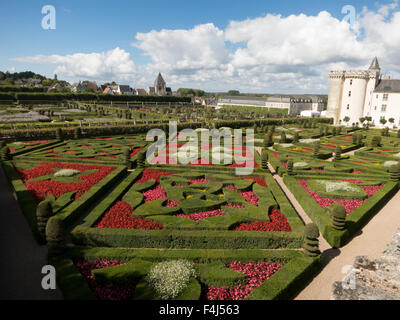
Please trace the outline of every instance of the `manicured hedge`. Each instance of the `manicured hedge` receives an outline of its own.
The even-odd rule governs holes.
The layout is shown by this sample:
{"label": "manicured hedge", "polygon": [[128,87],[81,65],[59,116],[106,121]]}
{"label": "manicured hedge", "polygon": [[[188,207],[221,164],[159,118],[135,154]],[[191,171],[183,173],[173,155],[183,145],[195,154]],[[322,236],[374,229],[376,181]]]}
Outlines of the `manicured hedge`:
{"label": "manicured hedge", "polygon": [[[303,224],[296,212],[290,204],[282,191],[271,176],[263,174],[270,190],[280,206],[281,210],[285,214],[293,232],[253,232],[218,230],[181,230],[177,229],[147,230],[105,229],[97,229],[93,227],[101,218],[104,213],[118,200],[121,199],[124,194],[139,176],[141,171],[137,170],[126,179],[84,219],[84,223],[72,230],[72,238],[74,242],[79,245],[142,248],[224,248],[297,248],[301,247],[303,235]],[[175,171],[173,169],[169,169],[170,173]],[[196,168],[196,172],[203,172]]]}
{"label": "manicured hedge", "polygon": [[[246,300],[288,300],[294,298],[315,275],[320,271],[322,266],[320,258],[311,258],[304,255],[301,251],[295,250],[223,250],[219,249],[215,250],[193,249],[176,250],[168,249],[133,249],[111,248],[80,248],[76,247],[68,249],[67,256],[74,261],[94,261],[98,259],[103,259],[124,261],[128,263],[134,259],[138,259],[145,261],[157,262],[168,260],[186,259],[200,263],[229,263],[235,260],[243,262],[268,261],[278,263],[284,264],[274,275],[251,293]],[[72,290],[72,293],[76,293],[76,288],[71,286],[67,287],[60,286],[65,296],[73,296],[65,290]],[[68,274],[62,273],[59,280],[67,279]],[[110,272],[118,279],[122,279],[119,275],[115,276],[118,272]],[[85,294],[82,294],[80,299],[85,299]],[[74,270],[70,271],[75,274]]]}

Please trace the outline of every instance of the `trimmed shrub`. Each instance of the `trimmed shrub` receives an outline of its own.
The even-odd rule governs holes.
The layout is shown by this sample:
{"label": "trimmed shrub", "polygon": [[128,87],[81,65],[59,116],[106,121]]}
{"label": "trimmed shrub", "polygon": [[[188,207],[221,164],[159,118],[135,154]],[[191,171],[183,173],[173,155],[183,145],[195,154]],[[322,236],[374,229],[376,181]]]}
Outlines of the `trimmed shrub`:
{"label": "trimmed shrub", "polygon": [[319,241],[318,239],[320,235],[318,227],[313,223],[312,223],[305,225],[304,234],[304,240],[303,247],[305,251],[305,254],[310,257],[315,257],[319,255],[321,253],[319,249]]}
{"label": "trimmed shrub", "polygon": [[53,216],[53,212],[51,202],[46,200],[45,200],[41,202],[37,205],[36,212],[37,225],[38,231],[42,238],[45,239],[46,235],[46,226],[49,219]]}
{"label": "trimmed shrub", "polygon": [[335,155],[334,159],[336,160],[340,160],[342,156],[342,151],[341,147],[336,147],[335,151]]}
{"label": "trimmed shrub", "polygon": [[280,143],[286,143],[287,141],[286,133],[284,132],[281,133]]}
{"label": "trimmed shrub", "polygon": [[266,148],[273,146],[274,144],[272,131],[271,130],[265,138],[264,137],[263,147]]}
{"label": "trimmed shrub", "polygon": [[56,255],[60,254],[64,251],[65,247],[65,228],[63,220],[57,216],[53,216],[48,220],[45,233],[47,242],[49,255]]}
{"label": "trimmed shrub", "polygon": [[137,157],[137,167],[140,168],[145,168],[146,164],[146,153],[144,152],[140,152]]}
{"label": "trimmed shrub", "polygon": [[389,169],[390,177],[390,181],[392,181],[396,182],[400,181],[400,164],[396,164],[398,165],[392,165]]}
{"label": "trimmed shrub", "polygon": [[61,130],[61,128],[57,128],[56,131],[56,138],[57,140],[61,140],[62,142],[63,138],[62,128]]}
{"label": "trimmed shrub", "polygon": [[397,133],[397,138],[400,138],[400,130],[398,130]]}
{"label": "trimmed shrub", "polygon": [[131,152],[129,148],[125,148],[123,152],[124,159],[125,165],[126,165],[128,169],[132,169],[132,164],[130,160],[130,156]]}
{"label": "trimmed shrub", "polygon": [[314,158],[318,158],[319,156],[320,147],[320,143],[318,142],[317,141],[314,145],[313,150],[313,154]]}
{"label": "trimmed shrub", "polygon": [[293,161],[291,160],[290,159],[287,163],[287,171],[288,175],[294,175],[293,169],[294,165]]}
{"label": "trimmed shrub", "polygon": [[0,143],[0,151],[3,147],[7,146],[6,145],[5,141],[1,140]]}
{"label": "trimmed shrub", "polygon": [[262,160],[262,164],[261,165],[262,169],[268,169],[268,154],[267,150],[263,149],[262,152],[262,157],[261,155]]}
{"label": "trimmed shrub", "polygon": [[382,138],[379,136],[373,136],[371,140],[371,146],[372,148],[379,147],[381,144]]}
{"label": "trimmed shrub", "polygon": [[293,142],[295,143],[299,142],[299,136],[298,132],[295,132],[293,138]]}
{"label": "trimmed shrub", "polygon": [[0,159],[3,161],[7,161],[12,159],[11,152],[10,154],[10,150],[7,146],[3,146],[5,147],[1,148],[0,155]]}
{"label": "trimmed shrub", "polygon": [[335,203],[331,211],[331,225],[334,229],[339,230],[343,230],[345,227],[346,213],[346,209],[339,203]]}
{"label": "trimmed shrub", "polygon": [[362,134],[358,134],[357,137],[356,144],[357,146],[361,146],[363,143],[363,136]]}
{"label": "trimmed shrub", "polygon": [[320,137],[323,136],[324,136],[324,128],[323,127],[319,127],[319,133]]}
{"label": "trimmed shrub", "polygon": [[337,133],[337,131],[336,127],[333,127],[332,130],[332,134],[334,137]]}
{"label": "trimmed shrub", "polygon": [[353,134],[352,137],[352,142],[355,146],[357,144],[358,138],[359,135],[357,134]]}
{"label": "trimmed shrub", "polygon": [[74,138],[75,140],[80,139],[82,135],[81,130],[81,128],[79,127],[77,128],[75,128],[74,131]]}

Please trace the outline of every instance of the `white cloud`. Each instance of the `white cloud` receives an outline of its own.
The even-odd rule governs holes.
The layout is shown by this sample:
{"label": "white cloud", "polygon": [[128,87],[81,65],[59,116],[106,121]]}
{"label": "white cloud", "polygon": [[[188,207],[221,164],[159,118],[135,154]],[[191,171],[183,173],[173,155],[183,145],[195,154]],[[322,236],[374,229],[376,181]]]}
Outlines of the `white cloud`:
{"label": "white cloud", "polygon": [[61,55],[49,55],[51,56],[40,55],[28,57],[13,58],[12,60],[19,62],[53,65],[56,65],[55,73],[69,77],[79,77],[100,78],[105,76],[116,75],[120,78],[125,78],[135,72],[136,67],[130,56],[130,53],[118,47],[115,49],[99,53],[77,53],[63,56]]}
{"label": "white cloud", "polygon": [[282,93],[319,92],[323,93],[328,91],[328,71],[333,69],[366,68],[374,56],[378,56],[382,67],[400,74],[400,13],[397,0],[387,5],[378,6],[376,10],[365,8],[358,15],[354,29],[347,22],[341,20],[324,11],[315,16],[303,14],[286,16],[269,14],[261,17],[239,21],[231,21],[225,29],[218,28],[212,23],[199,25],[187,30],[155,30],[145,33],[137,33],[133,45],[151,59],[151,63],[136,66],[128,52],[119,48],[100,53],[22,57],[13,60],[32,63],[52,64],[56,66],[55,73],[75,78],[120,79],[129,79],[137,88],[151,85],[157,73],[161,71],[168,85],[176,89],[180,87],[196,87],[211,91],[238,89],[244,92],[277,92]]}
{"label": "white cloud", "polygon": [[153,31],[146,33],[137,33],[136,38],[137,42],[133,43],[134,46],[144,51],[144,55],[150,56],[156,66],[161,69],[180,70],[183,72],[190,70],[219,68],[220,65],[226,64],[229,60],[230,52],[225,43],[224,36],[224,32],[216,27],[212,23],[195,26],[192,30],[169,30]]}

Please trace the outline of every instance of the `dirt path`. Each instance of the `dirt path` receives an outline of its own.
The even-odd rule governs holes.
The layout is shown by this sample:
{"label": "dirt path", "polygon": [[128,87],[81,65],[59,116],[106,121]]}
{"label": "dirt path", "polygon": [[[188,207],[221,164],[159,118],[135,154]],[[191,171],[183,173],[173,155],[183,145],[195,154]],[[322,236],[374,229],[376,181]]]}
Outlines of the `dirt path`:
{"label": "dirt path", "polygon": [[1,245],[0,252],[0,300],[39,300],[62,299],[62,293],[58,290],[43,290],[41,286],[42,277],[41,270],[44,265],[46,265],[47,248],[37,244],[19,207],[13,196],[2,169],[0,167],[0,241]]}

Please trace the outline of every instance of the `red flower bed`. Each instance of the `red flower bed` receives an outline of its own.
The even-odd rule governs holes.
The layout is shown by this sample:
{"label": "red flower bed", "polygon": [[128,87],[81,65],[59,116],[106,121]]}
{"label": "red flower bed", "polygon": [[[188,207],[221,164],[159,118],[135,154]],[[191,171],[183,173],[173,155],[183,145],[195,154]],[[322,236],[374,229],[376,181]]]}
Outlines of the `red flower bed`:
{"label": "red flower bed", "polygon": [[178,217],[187,218],[196,221],[202,220],[210,217],[223,216],[225,216],[221,209],[217,209],[212,211],[196,213],[187,215],[183,214],[181,214],[175,215]]}
{"label": "red flower bed", "polygon": [[161,176],[165,176],[173,175],[173,173],[169,172],[164,172],[148,169],[143,170],[143,171],[140,179],[136,181],[136,183],[140,183],[145,182],[149,180],[154,179],[155,179],[158,183]]}
{"label": "red flower bed", "polygon": [[291,228],[286,218],[283,214],[279,209],[274,209],[269,216],[271,221],[269,222],[253,222],[245,224],[242,224],[234,229],[236,231],[251,231],[274,232],[292,232]]}
{"label": "red flower bed", "polygon": [[255,262],[245,263],[238,261],[233,261],[228,267],[239,272],[246,274],[248,277],[248,282],[244,285],[238,285],[231,289],[227,287],[220,287],[210,286],[207,290],[206,296],[207,300],[241,300],[245,298],[256,288],[260,286],[263,282],[267,280],[277,271],[283,266],[272,262]]}
{"label": "red flower bed", "polygon": [[119,286],[109,284],[105,285],[101,285],[95,281],[92,274],[92,270],[121,265],[124,264],[116,260],[110,261],[104,259],[93,262],[79,262],[75,264],[78,269],[87,281],[89,286],[99,300],[130,300],[133,294],[134,290],[134,284],[117,285]]}
{"label": "red flower bed", "polygon": [[[115,167],[110,167],[94,165],[85,165],[53,162],[55,163],[39,163],[38,166],[25,170],[17,169],[18,173],[26,187],[32,195],[34,199],[37,203],[45,199],[47,195],[53,195],[56,199],[65,193],[75,191],[75,199],[77,199],[83,194],[88,191],[91,187],[99,182],[103,179],[115,169]],[[73,169],[81,171],[98,170],[94,173],[82,175],[78,179],[82,180],[81,182],[65,183],[53,180],[45,180],[29,182],[27,180],[54,173],[53,169]]]}
{"label": "red flower bed", "polygon": [[[383,187],[383,185],[375,186],[359,186],[366,191],[368,198],[363,200],[344,200],[336,199],[324,198],[320,196],[316,193],[309,190],[307,186],[307,180],[297,180],[302,186],[312,197],[319,205],[323,208],[327,207],[337,202],[344,206],[346,210],[347,216],[353,211],[364,203],[367,199],[372,196]],[[360,180],[340,180],[345,181],[356,184],[360,183]]]}
{"label": "red flower bed", "polygon": [[136,148],[131,152],[130,157],[130,158],[134,157],[136,154],[140,152],[143,148]]}
{"label": "red flower bed", "polygon": [[338,147],[336,145],[328,144],[324,144],[320,146],[325,147],[334,148]]}
{"label": "red flower bed", "polygon": [[245,177],[242,179],[252,180],[256,183],[257,183],[262,186],[267,188],[268,187],[264,179],[260,177]]}
{"label": "red flower bed", "polygon": [[102,229],[110,228],[123,229],[129,229],[152,230],[157,230],[164,229],[162,225],[156,222],[139,218],[132,216],[133,209],[131,205],[123,201],[117,201],[102,218],[95,228]]}

